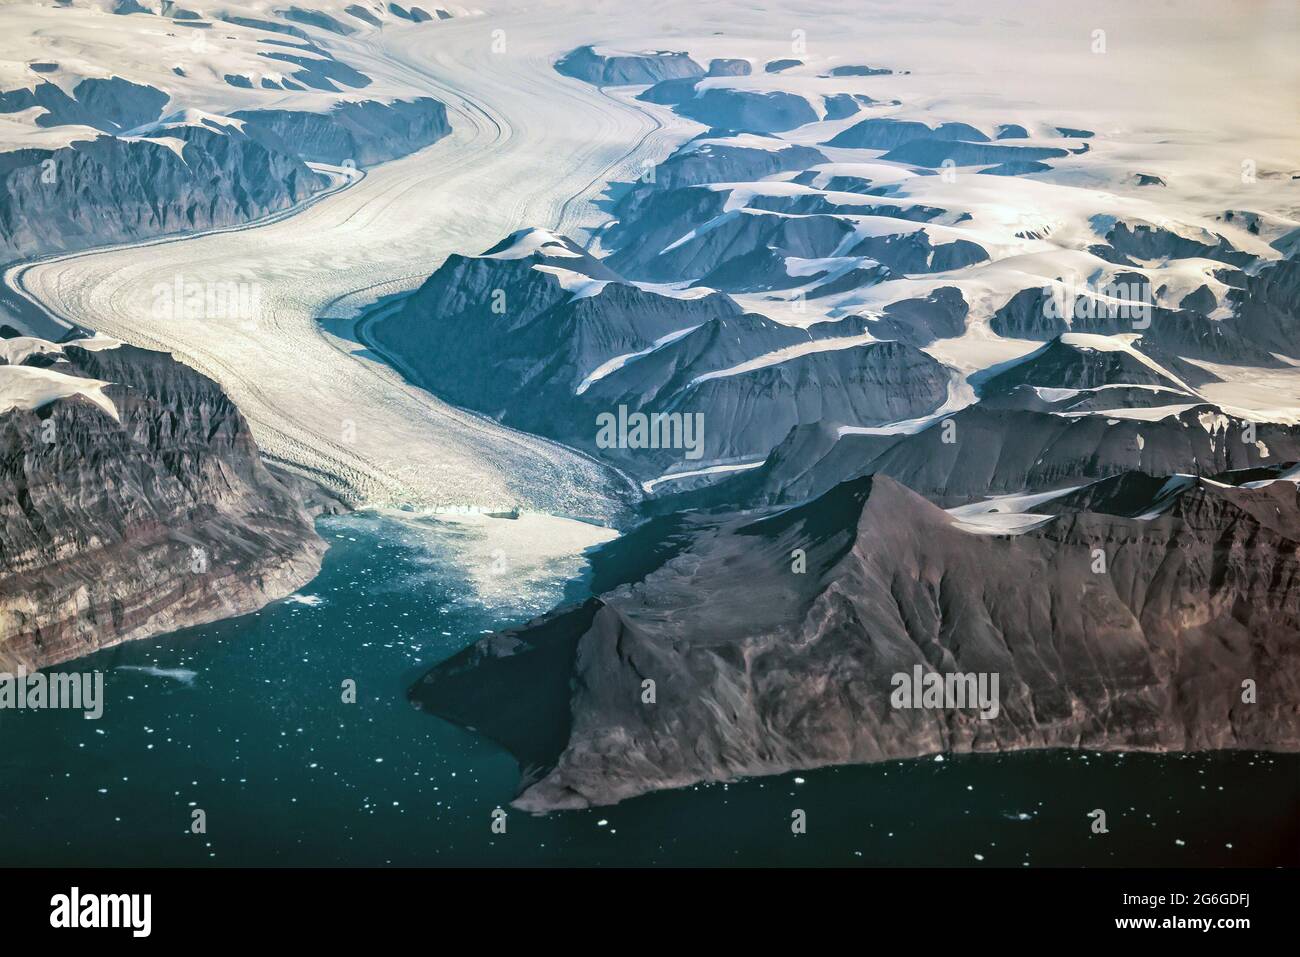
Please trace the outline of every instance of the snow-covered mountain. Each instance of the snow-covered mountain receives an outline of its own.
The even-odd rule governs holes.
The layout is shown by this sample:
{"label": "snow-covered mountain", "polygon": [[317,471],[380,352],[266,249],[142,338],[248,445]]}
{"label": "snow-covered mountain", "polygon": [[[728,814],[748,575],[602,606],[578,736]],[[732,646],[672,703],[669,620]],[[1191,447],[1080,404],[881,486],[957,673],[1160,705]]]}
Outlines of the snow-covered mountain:
{"label": "snow-covered mountain", "polygon": [[[1291,705],[1253,707],[1240,700],[1240,675],[1259,675],[1272,703],[1296,700],[1297,591],[1278,582],[1295,580],[1299,505],[1294,482],[1239,475],[1214,480],[1126,474],[1035,506],[1042,516],[1003,513],[988,517],[947,514],[886,476],[847,482],[805,503],[769,514],[681,514],[606,548],[596,561],[599,598],[479,641],[429,672],[410,693],[427,710],[474,728],[511,750],[523,770],[515,806],[540,812],[607,805],[653,790],[831,765],[940,754],[1060,747],[1102,750],[1297,749],[1300,729]],[[999,675],[997,711],[947,706],[900,710],[891,700],[891,675],[922,673]],[[1098,553],[1112,556],[1108,574],[1095,573]],[[791,554],[805,557],[805,572],[791,573]],[[1245,552],[1251,560],[1225,563],[1224,554]],[[566,732],[543,734],[561,722],[571,714]]]}
{"label": "snow-covered mountain", "polygon": [[61,343],[15,335],[15,329],[0,325],[0,668],[7,672],[50,666],[126,640],[144,638],[258,609],[293,592],[318,572],[325,545],[314,529],[295,481],[266,468],[242,415],[217,384],[163,353],[140,349],[107,337],[73,338]]}
{"label": "snow-covered mountain", "polygon": [[[663,494],[713,478],[724,486],[707,500],[740,505],[761,468],[784,442],[781,466],[790,468],[791,428],[901,442],[939,441],[970,451],[951,431],[988,417],[961,411],[986,400],[1012,425],[1030,414],[1071,429],[1141,416],[1153,436],[1193,407],[1240,426],[1240,449],[1175,442],[1178,452],[1139,443],[1135,454],[1091,461],[1098,474],[1133,467],[1212,472],[1258,464],[1279,453],[1254,436],[1261,427],[1290,450],[1297,411],[1245,407],[1232,385],[1263,370],[1300,382],[1300,322],[1295,309],[1297,220],[1274,212],[1195,212],[1134,171],[1109,191],[1078,185],[1104,147],[1095,131],[1015,115],[983,129],[953,109],[931,121],[909,119],[903,91],[911,74],[872,66],[799,64],[776,72],[715,68],[681,50],[622,51],[590,45],[558,58],[555,70],[603,87],[622,87],[707,127],[618,193],[608,221],[580,248],[569,238],[525,231],[474,261],[472,280],[454,256],[377,333],[388,349],[410,356],[430,389],[509,423],[601,454]],[[658,447],[597,449],[596,417],[623,408],[646,414],[701,414],[707,438],[688,456]],[[988,488],[943,475],[924,480],[924,490],[944,497],[1035,488],[1067,473],[1085,451],[1031,475],[1032,458]],[[852,456],[824,477],[823,486],[880,468],[874,457]],[[486,379],[476,374],[476,358],[510,374]],[[751,65],[739,56],[715,62]]]}
{"label": "snow-covered mountain", "polygon": [[[750,3],[567,6],[486,0],[483,9],[320,0],[183,6],[74,0],[0,4],[16,36],[0,45],[0,229],[8,304],[50,325],[72,324],[174,354],[228,390],[265,455],[356,504],[499,512],[521,507],[633,529],[597,552],[597,599],[467,650],[416,690],[420,703],[508,742],[536,735],[480,712],[481,687],[497,682],[550,718],[545,754],[522,748],[524,806],[549,809],[610,801],[655,788],[821,764],[987,747],[1294,747],[1300,644],[1296,560],[1300,495],[1300,139],[1294,119],[1295,20],[1269,7],[1242,18],[1205,6],[1171,18],[1104,1],[1085,9],[944,0],[853,5],[802,0],[778,11]],[[913,721],[883,709],[881,668],[1001,668],[1015,694],[993,731],[950,712]],[[247,322],[180,322],[149,307],[159,294],[237,282],[255,284],[260,308]],[[23,336],[5,419],[43,407],[49,382]],[[649,668],[672,688],[680,719],[636,711],[633,690]],[[1243,714],[1232,701],[1242,674],[1266,673],[1280,710]],[[112,387],[82,376],[54,404],[91,416]],[[531,686],[534,650],[546,660],[548,680]],[[1113,574],[1086,567],[1100,549]]]}
{"label": "snow-covered mountain", "polygon": [[[429,388],[511,423],[582,447],[642,479],[655,520],[597,554],[599,597],[481,642],[432,670],[410,693],[420,706],[477,729],[513,750],[524,770],[516,805],[533,811],[607,804],[657,788],[902,755],[1063,745],[1107,748],[1296,747],[1294,721],[1257,724],[1236,705],[1239,677],[1281,662],[1277,696],[1293,699],[1300,651],[1295,567],[1300,499],[1300,266],[1292,165],[1265,169],[1260,208],[1242,210],[1146,163],[1070,115],[916,108],[907,102],[908,68],[798,61],[764,63],[712,42],[699,48],[582,46],[557,60],[557,71],[667,109],[699,125],[690,140],[610,193],[610,218],[581,238],[524,230],[473,260],[448,262],[383,326],[387,348],[415,359]],[[887,707],[885,675],[919,663],[924,671],[994,671],[1011,682],[1011,712],[985,724],[951,707],[916,723]],[[613,411],[654,416],[700,416],[699,445],[603,444],[593,426]],[[502,721],[475,703],[480,687],[506,688],[518,706]],[[701,315],[670,311],[676,324],[639,326],[685,296]],[[531,727],[565,712],[570,730],[541,740]],[[616,345],[592,333],[635,329]],[[646,685],[670,689],[647,709]]]}
{"label": "snow-covered mountain", "polygon": [[143,4],[130,0],[84,0],[47,4],[6,1],[0,8],[9,33],[0,70],[0,251],[10,258],[235,224],[286,210],[332,185],[345,184],[362,169],[425,147],[449,131],[444,104],[390,77],[368,75],[347,48],[359,38],[390,25],[422,24],[469,13],[465,10],[376,4],[318,4],[308,7],[264,3],[220,5],[194,10],[168,0]]}

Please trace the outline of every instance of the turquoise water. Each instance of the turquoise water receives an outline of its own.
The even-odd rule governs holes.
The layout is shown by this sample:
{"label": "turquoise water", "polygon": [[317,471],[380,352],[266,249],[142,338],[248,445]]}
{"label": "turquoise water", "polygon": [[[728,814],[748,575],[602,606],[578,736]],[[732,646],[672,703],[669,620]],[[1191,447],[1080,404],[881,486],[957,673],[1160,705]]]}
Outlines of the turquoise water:
{"label": "turquoise water", "polygon": [[[277,602],[257,614],[110,649],[64,667],[106,671],[104,717],[92,722],[73,712],[0,712],[0,864],[157,865],[320,865],[767,864],[1039,866],[1064,865],[1234,865],[1300,863],[1300,756],[1250,753],[1167,756],[1049,752],[923,760],[817,771],[652,795],[610,808],[540,816],[509,810],[505,835],[491,832],[492,810],[509,802],[516,782],[515,762],[496,746],[408,706],[404,690],[425,669],[481,634],[541,612],[560,597],[560,582],[506,608],[485,606],[459,570],[457,536],[436,525],[363,514],[322,520],[319,528],[331,545],[321,575],[292,601]],[[1092,835],[1088,811],[1106,808],[1110,834]],[[793,810],[807,812],[807,834],[791,833]],[[206,813],[207,834],[189,832],[194,809]],[[358,703],[342,703],[343,680],[357,682]]]}

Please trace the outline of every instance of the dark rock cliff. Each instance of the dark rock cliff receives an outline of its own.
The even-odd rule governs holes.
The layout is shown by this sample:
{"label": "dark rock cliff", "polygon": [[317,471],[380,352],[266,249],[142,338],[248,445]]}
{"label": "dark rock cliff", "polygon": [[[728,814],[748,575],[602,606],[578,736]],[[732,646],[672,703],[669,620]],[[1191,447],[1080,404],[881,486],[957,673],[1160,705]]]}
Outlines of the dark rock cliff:
{"label": "dark rock cliff", "polygon": [[[292,592],[316,575],[324,548],[297,493],[275,478],[261,462],[247,423],[216,383],[163,354],[123,345],[105,349],[94,339],[89,345],[46,346],[12,364],[0,356],[0,669],[46,666],[118,643],[252,611]],[[82,381],[97,386],[107,406],[75,390]]]}
{"label": "dark rock cliff", "polygon": [[[1147,522],[1111,513],[1100,498],[1020,536],[974,534],[904,487],[878,476],[845,484],[808,503],[763,517],[665,518],[651,535],[675,539],[648,575],[638,568],[596,600],[509,634],[489,637],[430,671],[410,692],[419,706],[468,725],[514,749],[524,771],[516,807],[539,811],[609,804],[653,790],[822,766],[961,752],[1055,747],[1167,751],[1221,748],[1300,749],[1300,527],[1296,483],[1282,480],[1252,490],[1192,481],[1159,516]],[[894,707],[892,675],[925,672],[998,675],[998,710],[991,716],[950,704],[914,709]],[[559,712],[567,739],[520,738]],[[475,703],[466,690],[471,686],[497,691]],[[797,548],[806,555],[806,570],[798,574],[791,561]],[[511,701],[508,713],[494,713],[499,700]]]}
{"label": "dark rock cliff", "polygon": [[574,49],[556,62],[555,68],[559,73],[599,86],[654,84],[662,80],[704,76],[706,71],[685,52],[659,51],[641,54],[601,54],[589,45]]}
{"label": "dark rock cliff", "polygon": [[[805,329],[782,325],[757,314],[744,314],[730,297],[705,290],[694,296],[667,295],[629,283],[567,240],[536,230],[523,230],[477,258],[452,255],[397,312],[376,324],[375,336],[381,347],[402,356],[422,384],[453,403],[484,412],[514,427],[551,437],[590,452],[641,479],[765,456],[796,425],[826,419],[868,425],[918,417],[937,409],[949,395],[951,374],[935,359],[906,343],[865,341],[866,319],[816,323]],[[699,416],[703,434],[686,457],[681,445],[629,447],[601,445],[597,417],[624,408],[634,413]]]}
{"label": "dark rock cliff", "polygon": [[[159,121],[165,93],[121,82],[123,87],[94,87],[53,114],[62,123],[88,123],[91,115],[106,134],[55,149],[21,149],[0,154],[0,259],[13,259],[239,224],[290,208],[331,184],[331,179],[307,166],[311,162],[365,167],[406,155],[439,140],[450,131],[444,104],[430,98],[391,102],[339,102],[328,111],[246,110],[224,117],[181,112]],[[27,101],[0,93],[0,113]],[[162,102],[144,95],[141,90],[162,96]]]}
{"label": "dark rock cliff", "polygon": [[432,98],[425,98],[387,103],[372,101],[338,103],[329,113],[282,110],[251,110],[232,113],[234,118],[244,121],[247,133],[271,149],[300,155],[304,160],[340,165],[350,162],[359,167],[366,167],[405,155],[432,144],[450,132],[445,106]]}
{"label": "dark rock cliff", "polygon": [[105,136],[53,150],[32,149],[0,154],[0,256],[10,259],[234,224],[289,208],[329,184],[327,178],[312,171],[297,155],[273,150],[235,130],[181,125],[156,133],[179,142],[178,150],[154,140]]}

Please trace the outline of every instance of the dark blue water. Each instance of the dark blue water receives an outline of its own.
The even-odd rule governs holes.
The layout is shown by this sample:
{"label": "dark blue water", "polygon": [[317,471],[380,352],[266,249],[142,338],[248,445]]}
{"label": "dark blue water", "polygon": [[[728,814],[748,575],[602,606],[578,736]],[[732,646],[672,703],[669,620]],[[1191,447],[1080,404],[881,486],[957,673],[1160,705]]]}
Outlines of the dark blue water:
{"label": "dark blue water", "polygon": [[[537,817],[509,810],[506,835],[491,833],[492,809],[507,806],[517,781],[514,760],[490,743],[408,707],[404,690],[424,669],[487,631],[529,617],[559,598],[561,582],[502,607],[486,606],[460,571],[456,536],[391,517],[358,515],[321,520],[321,532],[332,545],[320,576],[299,593],[315,603],[279,602],[252,616],[113,648],[62,668],[106,671],[104,718],[90,722],[74,711],[0,712],[0,864],[221,865],[777,864],[1035,866],[1068,865],[1250,865],[1300,862],[1300,757],[1249,753],[1167,756],[1049,752],[924,760],[818,771],[652,795],[610,808]],[[1110,834],[1092,835],[1088,811],[1106,808]],[[791,833],[794,809],[807,812],[807,834]],[[207,834],[189,831],[195,808],[206,812]],[[343,680],[357,682],[358,703],[342,703]],[[131,668],[191,670],[161,676]]]}

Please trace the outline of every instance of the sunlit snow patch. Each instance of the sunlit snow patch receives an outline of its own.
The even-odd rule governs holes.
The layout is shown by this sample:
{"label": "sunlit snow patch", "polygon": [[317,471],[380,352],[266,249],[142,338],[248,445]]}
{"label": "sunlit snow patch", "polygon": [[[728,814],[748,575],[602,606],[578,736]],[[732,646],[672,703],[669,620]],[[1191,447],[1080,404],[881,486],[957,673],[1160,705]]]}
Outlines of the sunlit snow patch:
{"label": "sunlit snow patch", "polygon": [[683,329],[677,330],[658,339],[648,348],[640,351],[616,356],[603,363],[585,377],[576,389],[575,394],[581,395],[587,391],[591,385],[616,371],[624,366],[629,362],[644,357],[692,332],[700,326],[695,325]]}
{"label": "sunlit snow patch", "polygon": [[689,478],[722,473],[744,471],[760,467],[766,462],[766,458],[746,463],[726,464],[716,465],[696,470],[668,473],[657,478],[643,482],[642,487],[645,492],[649,493],[657,486],[663,483]]}
{"label": "sunlit snow patch", "polygon": [[946,510],[955,520],[954,525],[961,530],[976,534],[1020,534],[1050,521],[1056,516],[1036,514],[1030,511],[1036,506],[1071,493],[1083,486],[1074,486],[1043,493],[995,496],[983,501],[953,508]]}
{"label": "sunlit snow patch", "polygon": [[69,375],[45,368],[0,365],[0,414],[15,408],[31,410],[40,408],[54,401],[79,395],[87,399],[116,420],[120,418],[115,404],[102,391],[110,382]]}

